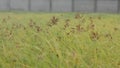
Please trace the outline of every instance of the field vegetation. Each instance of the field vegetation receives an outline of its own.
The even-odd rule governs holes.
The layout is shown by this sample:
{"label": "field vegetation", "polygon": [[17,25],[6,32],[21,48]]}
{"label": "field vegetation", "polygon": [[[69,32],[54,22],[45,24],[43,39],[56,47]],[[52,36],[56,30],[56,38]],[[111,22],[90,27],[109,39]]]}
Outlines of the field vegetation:
{"label": "field vegetation", "polygon": [[72,13],[25,13],[1,12],[0,15],[0,68],[120,68],[120,15],[114,14],[92,14]]}

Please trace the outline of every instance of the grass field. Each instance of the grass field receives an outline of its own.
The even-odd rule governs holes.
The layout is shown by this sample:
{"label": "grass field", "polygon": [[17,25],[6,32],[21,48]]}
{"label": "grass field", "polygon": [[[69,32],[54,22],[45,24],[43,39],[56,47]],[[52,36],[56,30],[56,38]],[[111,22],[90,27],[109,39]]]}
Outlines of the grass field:
{"label": "grass field", "polygon": [[25,13],[1,12],[0,15],[0,68],[120,68],[120,15],[114,14],[90,14],[70,13]]}

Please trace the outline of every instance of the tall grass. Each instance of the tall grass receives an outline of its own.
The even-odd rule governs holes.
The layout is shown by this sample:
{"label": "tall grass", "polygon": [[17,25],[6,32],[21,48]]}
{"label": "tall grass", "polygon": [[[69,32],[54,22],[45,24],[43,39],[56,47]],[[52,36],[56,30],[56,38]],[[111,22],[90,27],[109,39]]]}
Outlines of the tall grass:
{"label": "tall grass", "polygon": [[106,14],[90,14],[70,13],[19,13],[12,13],[5,12],[7,13],[0,13],[0,68],[119,68],[120,66],[120,19],[120,15]]}

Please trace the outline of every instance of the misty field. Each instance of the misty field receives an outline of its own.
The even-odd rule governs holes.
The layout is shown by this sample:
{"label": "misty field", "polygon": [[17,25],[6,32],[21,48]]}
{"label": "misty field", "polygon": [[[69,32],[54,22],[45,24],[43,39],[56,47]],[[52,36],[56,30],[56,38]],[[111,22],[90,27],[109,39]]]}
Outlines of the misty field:
{"label": "misty field", "polygon": [[0,68],[120,68],[120,15],[114,14],[92,14],[72,13],[17,13],[9,12],[11,13],[5,12],[1,12],[0,15]]}

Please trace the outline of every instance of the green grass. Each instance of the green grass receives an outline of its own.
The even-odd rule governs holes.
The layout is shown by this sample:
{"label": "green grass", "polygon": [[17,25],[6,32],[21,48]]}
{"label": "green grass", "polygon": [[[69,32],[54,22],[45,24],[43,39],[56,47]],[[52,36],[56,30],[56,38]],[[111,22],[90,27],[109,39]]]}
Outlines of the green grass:
{"label": "green grass", "polygon": [[62,13],[23,13],[1,12],[0,15],[0,68],[120,68],[120,15],[114,14],[90,14]]}

